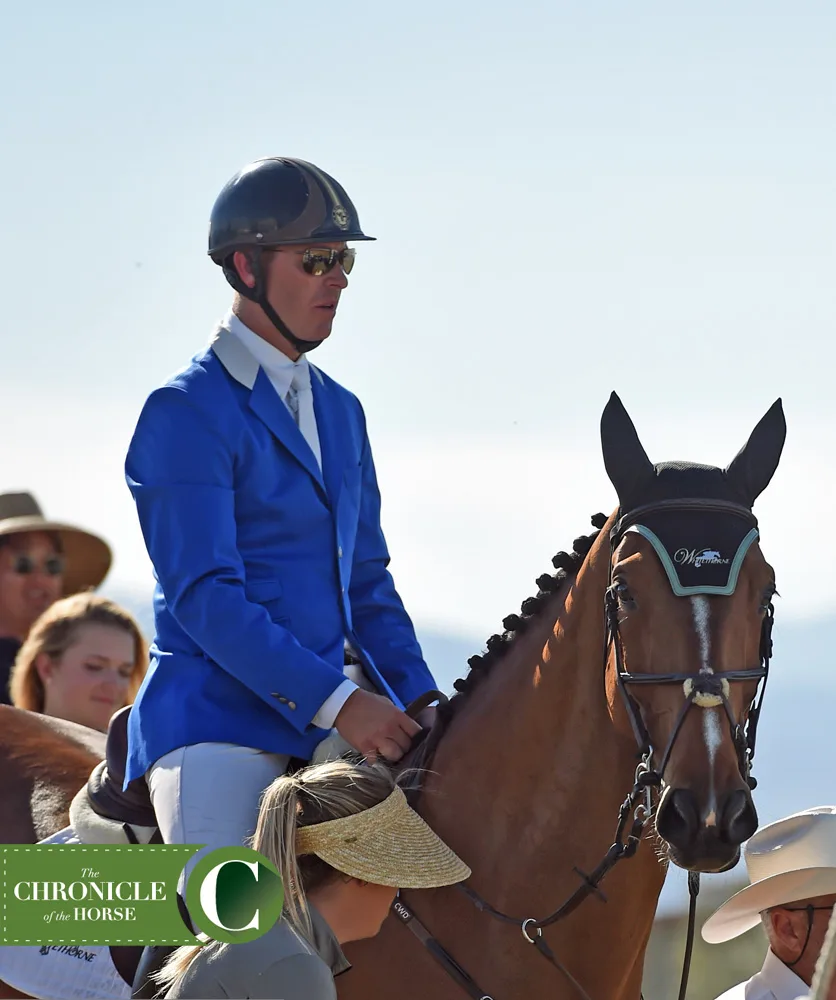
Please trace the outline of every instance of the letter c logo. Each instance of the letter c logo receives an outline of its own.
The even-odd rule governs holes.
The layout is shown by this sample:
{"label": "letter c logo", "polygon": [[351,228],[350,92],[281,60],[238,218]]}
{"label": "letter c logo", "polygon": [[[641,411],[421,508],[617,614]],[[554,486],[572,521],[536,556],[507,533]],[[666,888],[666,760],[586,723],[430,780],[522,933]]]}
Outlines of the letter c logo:
{"label": "letter c logo", "polygon": [[266,857],[251,849],[242,847],[230,847],[211,851],[197,863],[187,879],[186,904],[192,920],[202,933],[213,939],[226,943],[241,943],[258,938],[272,928],[281,915],[283,902],[283,887],[281,878],[275,867]]}
{"label": "letter c logo", "polygon": [[225,866],[233,864],[242,864],[252,872],[254,880],[258,882],[259,867],[258,863],[245,861],[227,860],[215,865],[202,880],[199,892],[200,903],[205,913],[215,925],[231,932],[239,932],[259,928],[259,910],[256,909],[251,921],[243,926],[231,927],[225,924],[218,913],[217,905],[218,899],[218,880],[220,873]]}

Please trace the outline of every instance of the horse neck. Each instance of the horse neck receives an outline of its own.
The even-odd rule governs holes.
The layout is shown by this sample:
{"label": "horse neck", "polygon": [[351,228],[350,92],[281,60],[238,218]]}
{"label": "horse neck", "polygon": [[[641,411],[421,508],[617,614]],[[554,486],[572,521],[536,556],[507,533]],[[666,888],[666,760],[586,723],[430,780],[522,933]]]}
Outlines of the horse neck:
{"label": "horse neck", "polygon": [[[612,841],[620,806],[632,786],[637,750],[628,730],[614,724],[606,693],[603,663],[604,641],[604,594],[608,581],[609,551],[607,527],[600,534],[579,574],[556,593],[548,606],[469,695],[440,744],[422,810],[455,850],[459,850],[475,870],[471,884],[500,908],[546,913],[579,884],[573,866],[590,871],[603,857]],[[656,896],[649,904],[651,920]]]}

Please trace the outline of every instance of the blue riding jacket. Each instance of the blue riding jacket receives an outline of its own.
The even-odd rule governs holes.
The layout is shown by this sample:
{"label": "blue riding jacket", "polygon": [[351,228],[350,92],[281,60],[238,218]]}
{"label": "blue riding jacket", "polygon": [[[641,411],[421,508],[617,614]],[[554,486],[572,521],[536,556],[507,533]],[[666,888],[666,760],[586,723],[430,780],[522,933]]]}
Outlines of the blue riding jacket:
{"label": "blue riding jacket", "polygon": [[146,400],[126,458],[126,474],[157,580],[154,605],[156,631],[150,667],[130,715],[126,783],[145,773],[154,761],[171,750],[200,742],[225,742],[308,758],[327,732],[311,723],[319,708],[342,681],[346,639],[357,653],[370,680],[400,707],[436,686],[387,568],[389,557],[380,524],[380,498],[362,407],[355,396],[312,366],[311,379],[323,470],[256,358],[223,326],[210,346]]}

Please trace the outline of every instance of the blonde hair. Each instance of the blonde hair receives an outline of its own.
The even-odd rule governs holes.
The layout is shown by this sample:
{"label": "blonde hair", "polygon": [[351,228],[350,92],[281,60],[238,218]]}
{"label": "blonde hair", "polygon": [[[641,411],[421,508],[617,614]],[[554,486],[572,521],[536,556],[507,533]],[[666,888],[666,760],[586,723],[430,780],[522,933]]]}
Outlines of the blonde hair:
{"label": "blonde hair", "polygon": [[[295,773],[281,776],[274,780],[262,795],[256,829],[250,845],[274,864],[282,878],[284,889],[282,919],[310,943],[314,939],[307,894],[338,877],[340,872],[315,855],[298,856],[296,850],[296,834],[302,827],[351,816],[379,804],[393,792],[396,784],[392,771],[383,763],[358,763],[343,758],[309,766]],[[193,959],[204,947],[198,945],[178,948],[168,958],[163,968],[151,977],[161,986],[170,987],[186,972]]]}
{"label": "blonde hair", "polygon": [[41,653],[57,663],[72,644],[79,628],[89,624],[118,628],[128,633],[133,638],[135,654],[126,704],[133,703],[148,666],[148,653],[147,644],[137,622],[129,612],[111,600],[91,593],[81,593],[56,601],[36,620],[18,653],[11,674],[9,688],[12,704],[19,708],[43,714],[45,702],[44,684],[36,668],[36,660]]}

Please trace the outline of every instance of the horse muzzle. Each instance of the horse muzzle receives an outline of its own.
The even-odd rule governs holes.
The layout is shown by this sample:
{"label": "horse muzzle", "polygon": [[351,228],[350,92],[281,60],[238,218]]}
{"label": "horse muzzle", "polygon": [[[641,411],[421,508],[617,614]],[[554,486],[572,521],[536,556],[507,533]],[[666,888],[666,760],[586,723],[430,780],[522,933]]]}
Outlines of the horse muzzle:
{"label": "horse muzzle", "polygon": [[670,858],[678,866],[688,870],[708,873],[725,871],[735,866],[740,856],[740,845],[756,831],[758,819],[749,788],[734,788],[719,800],[715,809],[706,816],[700,809],[697,797],[690,789],[669,787],[664,790],[656,813],[656,828],[659,835],[668,845]]}

